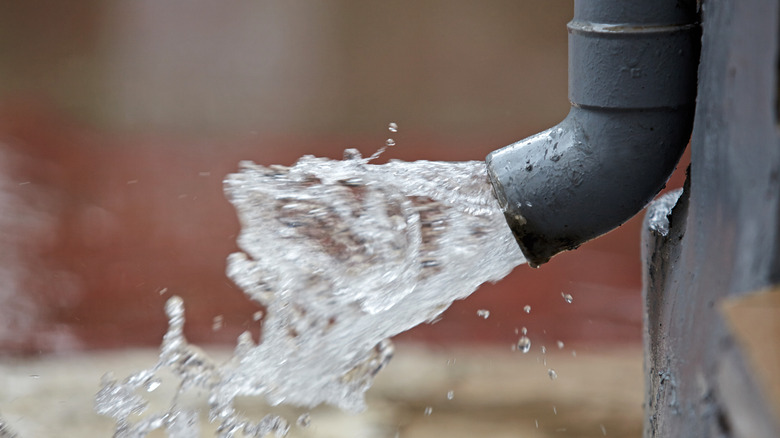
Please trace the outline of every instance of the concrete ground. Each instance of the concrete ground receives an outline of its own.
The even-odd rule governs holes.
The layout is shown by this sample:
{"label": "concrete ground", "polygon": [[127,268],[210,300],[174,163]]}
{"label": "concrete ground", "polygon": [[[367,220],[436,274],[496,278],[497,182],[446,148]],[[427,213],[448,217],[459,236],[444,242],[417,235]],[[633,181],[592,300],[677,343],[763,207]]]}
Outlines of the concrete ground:
{"label": "concrete ground", "polygon": [[[306,428],[292,426],[289,437],[354,438],[387,437],[417,438],[438,436],[463,437],[637,437],[641,435],[643,378],[641,352],[637,348],[579,351],[549,347],[546,355],[537,347],[527,354],[502,348],[495,348],[430,351],[414,345],[404,344],[397,347],[396,354],[388,367],[380,373],[368,394],[368,410],[360,414],[346,414],[330,408],[318,408],[311,412],[311,424]],[[21,438],[48,437],[110,437],[114,431],[112,421],[93,413],[93,399],[103,374],[110,371],[119,379],[155,364],[156,350],[118,351],[32,359],[2,358],[0,363],[0,438],[14,436],[2,433],[2,420]],[[284,414],[293,424],[301,410],[268,407],[256,399],[239,399],[236,406],[250,418],[258,419],[270,412]],[[164,382],[159,390],[143,395],[160,408],[166,405],[171,393]],[[214,436],[213,429],[203,419],[202,436]],[[554,370],[557,377],[552,380],[549,370]],[[165,436],[162,431],[149,436]]]}

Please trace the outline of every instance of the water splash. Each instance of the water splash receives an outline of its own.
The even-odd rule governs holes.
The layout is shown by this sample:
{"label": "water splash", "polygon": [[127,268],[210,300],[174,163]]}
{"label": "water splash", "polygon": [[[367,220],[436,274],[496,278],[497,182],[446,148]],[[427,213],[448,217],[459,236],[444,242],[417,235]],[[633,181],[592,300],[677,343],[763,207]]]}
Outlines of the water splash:
{"label": "water splash", "polygon": [[117,431],[128,437],[142,437],[155,428],[166,428],[172,438],[190,435],[197,423],[191,420],[192,413],[177,410],[175,398],[170,409],[131,425],[129,418],[147,408],[135,389],[148,385],[162,367],[172,370],[181,380],[181,388],[197,387],[208,392],[210,419],[218,423],[220,436],[285,434],[290,425],[282,417],[268,416],[256,424],[238,415],[232,405],[238,396],[262,396],[272,405],[284,404],[309,408],[325,403],[355,412],[365,408],[364,393],[393,355],[391,336],[438,317],[454,300],[465,298],[484,282],[498,280],[525,261],[492,194],[484,162],[392,162],[373,166],[355,150],[347,150],[343,161],[305,156],[292,167],[240,163],[240,172],[226,177],[225,190],[243,225],[237,242],[242,251],[229,255],[227,273],[248,297],[265,307],[262,342],[255,344],[248,332],[240,336],[233,358],[219,365],[183,337],[184,311],[181,299],[173,296],[165,306],[170,320],[157,365],[119,382],[107,378],[96,400],[97,412],[117,419]]}
{"label": "water splash", "polygon": [[347,150],[343,162],[307,156],[290,168],[242,163],[240,173],[229,176],[225,182],[226,192],[237,211],[243,227],[237,242],[244,252],[229,256],[227,273],[250,297],[267,308],[263,343],[251,353],[247,362],[257,365],[238,368],[231,378],[243,382],[276,382],[262,394],[272,403],[287,403],[307,407],[326,402],[351,411],[363,409],[363,393],[390,355],[388,338],[423,322],[432,321],[455,300],[466,297],[483,282],[499,280],[524,260],[493,196],[484,163],[406,162],[395,161],[382,165],[371,165],[354,150]]}

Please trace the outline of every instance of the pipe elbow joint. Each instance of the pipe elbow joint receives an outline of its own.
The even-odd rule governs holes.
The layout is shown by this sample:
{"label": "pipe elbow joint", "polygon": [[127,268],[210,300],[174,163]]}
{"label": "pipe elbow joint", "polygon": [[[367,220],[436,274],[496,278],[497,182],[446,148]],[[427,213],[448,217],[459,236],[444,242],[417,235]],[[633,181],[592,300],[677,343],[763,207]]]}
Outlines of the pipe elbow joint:
{"label": "pipe elbow joint", "polygon": [[487,158],[489,176],[508,223],[529,263],[533,266],[539,266],[561,251],[574,249],[585,242],[607,232],[628,220],[645,206],[664,186],[682,154],[690,134],[693,106],[668,110],[616,112],[572,107],[568,115],[559,125],[492,153]]}
{"label": "pipe elbow joint", "polygon": [[[682,10],[678,6],[687,2],[621,0],[621,12],[605,6],[607,13],[595,6],[609,1],[576,0],[574,20],[569,25],[569,96],[572,106],[567,118],[554,127],[491,153],[486,159],[488,174],[507,221],[530,265],[539,266],[561,251],[570,250],[622,224],[642,209],[665,186],[689,140],[693,122],[700,33],[696,20],[695,1]],[[672,5],[666,16],[652,15],[641,9],[653,4],[660,7]]]}

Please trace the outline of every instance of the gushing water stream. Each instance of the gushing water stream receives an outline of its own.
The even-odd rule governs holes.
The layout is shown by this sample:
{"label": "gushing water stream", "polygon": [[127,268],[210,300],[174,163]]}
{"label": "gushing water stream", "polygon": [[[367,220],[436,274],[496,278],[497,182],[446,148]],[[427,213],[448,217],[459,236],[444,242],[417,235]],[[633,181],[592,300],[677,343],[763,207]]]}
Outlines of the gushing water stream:
{"label": "gushing water stream", "polygon": [[173,296],[165,307],[170,321],[157,365],[118,382],[107,378],[96,400],[97,412],[117,419],[117,436],[142,437],[152,430],[165,428],[172,437],[197,436],[197,413],[179,409],[175,398],[168,412],[147,415],[143,421],[131,422],[131,415],[145,410],[145,403],[136,390],[153,384],[159,371],[166,368],[180,377],[183,390],[194,386],[209,393],[209,417],[220,424],[220,436],[262,436],[271,432],[285,434],[290,425],[284,418],[270,415],[256,423],[242,417],[232,407],[237,396],[263,396],[269,403],[311,407],[326,403],[351,411],[360,411],[365,407],[364,394],[393,353],[390,337],[439,316],[454,300],[465,298],[484,282],[499,280],[524,260],[493,195],[483,162],[391,162],[376,166],[349,149],[342,161],[305,156],[292,167],[262,166],[243,161],[239,172],[225,178],[225,192],[236,209],[243,228],[237,242],[242,251],[229,256],[227,274],[252,299],[266,307],[262,339],[256,344],[248,332],[240,335],[233,358],[219,365],[183,337],[184,312],[182,300]]}

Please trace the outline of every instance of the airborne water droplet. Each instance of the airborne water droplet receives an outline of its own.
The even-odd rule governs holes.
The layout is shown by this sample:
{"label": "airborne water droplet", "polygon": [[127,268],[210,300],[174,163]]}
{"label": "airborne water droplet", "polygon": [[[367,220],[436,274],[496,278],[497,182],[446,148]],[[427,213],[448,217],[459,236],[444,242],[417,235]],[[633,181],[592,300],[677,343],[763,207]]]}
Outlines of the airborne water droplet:
{"label": "airborne water droplet", "polygon": [[348,148],[343,151],[343,156],[344,160],[353,160],[358,161],[362,159],[362,155],[358,149],[352,148]]}
{"label": "airborne water droplet", "polygon": [[218,315],[213,318],[212,327],[213,332],[214,331],[218,331],[223,327],[224,319],[223,315]]}
{"label": "airborne water droplet", "polygon": [[542,354],[546,354],[546,350],[547,351],[545,346],[542,346],[541,349]]}
{"label": "airborne water droplet", "polygon": [[557,379],[557,375],[556,371],[552,369],[548,369],[548,375],[551,380],[553,380]]}
{"label": "airborne water droplet", "polygon": [[395,145],[395,140],[391,138],[388,138],[386,141],[386,145],[391,147]]}
{"label": "airborne water droplet", "polygon": [[390,124],[389,122],[388,129],[389,131],[394,133],[398,131],[398,127],[397,123],[393,122],[391,122]]}
{"label": "airborne water droplet", "polygon": [[517,345],[517,349],[521,351],[523,353],[527,353],[530,351],[531,347],[531,342],[529,338],[525,336],[522,336],[518,341]]}
{"label": "airborne water droplet", "polygon": [[522,331],[521,329],[523,335],[527,335],[527,329],[526,327],[522,327]]}
{"label": "airborne water droplet", "polygon": [[562,341],[558,340],[557,343],[557,345],[559,349],[563,349],[564,347],[564,343]]}
{"label": "airborne water droplet", "polygon": [[434,409],[430,406],[428,406],[425,408],[424,415],[429,416],[432,414],[433,410]]}
{"label": "airborne water droplet", "polygon": [[529,305],[525,305],[523,309],[525,312],[525,313],[529,314],[531,310],[531,306]]}
{"label": "airborne water droplet", "polygon": [[454,392],[453,390],[449,390],[447,394],[447,399],[449,400],[453,400],[454,396]]}
{"label": "airborne water droplet", "polygon": [[573,298],[572,295],[568,294],[566,294],[562,292],[561,295],[566,302],[567,303],[571,304],[573,302]]}
{"label": "airborne water droplet", "polygon": [[301,415],[297,419],[296,423],[299,427],[303,428],[307,428],[310,425],[311,421],[310,415],[309,413],[305,413]]}
{"label": "airborne water droplet", "polygon": [[488,318],[490,315],[490,311],[485,309],[481,309],[477,310],[477,316],[481,317],[484,319],[488,319]]}

